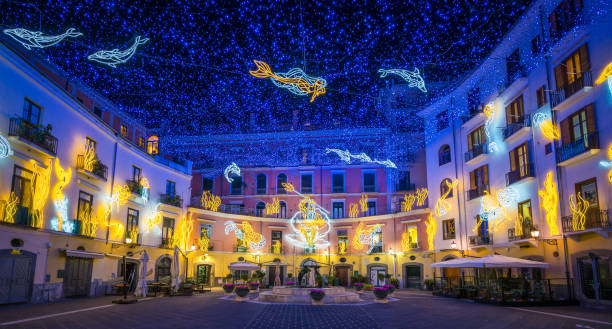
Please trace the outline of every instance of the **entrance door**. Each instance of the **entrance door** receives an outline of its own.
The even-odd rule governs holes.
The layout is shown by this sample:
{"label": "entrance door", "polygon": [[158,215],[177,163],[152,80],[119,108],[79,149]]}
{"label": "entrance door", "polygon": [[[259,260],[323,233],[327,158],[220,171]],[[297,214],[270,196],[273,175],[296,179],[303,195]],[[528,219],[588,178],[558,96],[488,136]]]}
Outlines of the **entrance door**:
{"label": "entrance door", "polygon": [[336,277],[338,277],[340,286],[348,286],[349,284],[349,267],[347,266],[339,266],[335,268],[336,272]]}
{"label": "entrance door", "polygon": [[211,265],[203,264],[205,265],[199,265],[197,266],[196,275],[196,283],[199,284],[203,284],[208,285],[210,282]]}
{"label": "entrance door", "polygon": [[[126,280],[130,288],[129,287],[129,292],[134,292],[136,288],[138,281],[138,270],[139,266],[138,263],[131,261],[127,261],[126,264],[126,269],[127,275]],[[123,277],[123,263],[121,260],[117,263],[119,264],[119,268],[118,273],[119,277]]]}
{"label": "entrance door", "polygon": [[405,266],[405,273],[406,271],[405,279],[406,283],[405,284],[406,288],[413,288],[417,289],[421,288],[421,270],[419,266],[415,265],[409,265]]}
{"label": "entrance door", "polygon": [[91,285],[91,279],[93,263],[93,259],[72,257],[66,257],[66,262],[63,285],[64,297],[83,296],[89,296]]}
{"label": "entrance door", "polygon": [[384,285],[384,279],[382,280],[378,280],[378,274],[386,274],[386,268],[382,267],[372,267],[370,271],[370,279],[372,284],[376,286],[380,286]]}
{"label": "entrance door", "polygon": [[16,255],[12,255],[10,250],[0,250],[0,304],[15,303],[27,303],[30,297],[34,271],[35,255],[26,252]]}

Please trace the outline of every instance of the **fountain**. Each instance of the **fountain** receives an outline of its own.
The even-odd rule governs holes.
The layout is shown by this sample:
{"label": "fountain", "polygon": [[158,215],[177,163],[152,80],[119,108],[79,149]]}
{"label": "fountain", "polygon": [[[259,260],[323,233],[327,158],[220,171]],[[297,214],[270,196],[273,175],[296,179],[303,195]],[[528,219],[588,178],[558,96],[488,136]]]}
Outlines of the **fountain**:
{"label": "fountain", "polygon": [[[282,303],[299,303],[310,304],[311,300],[310,294],[311,288],[306,288],[282,286],[276,286],[278,287],[273,287],[271,291],[261,292],[258,297],[259,301]],[[326,293],[322,303],[326,304],[340,304],[361,302],[358,294],[352,291],[348,291],[343,287],[331,287],[329,288],[321,288]]]}

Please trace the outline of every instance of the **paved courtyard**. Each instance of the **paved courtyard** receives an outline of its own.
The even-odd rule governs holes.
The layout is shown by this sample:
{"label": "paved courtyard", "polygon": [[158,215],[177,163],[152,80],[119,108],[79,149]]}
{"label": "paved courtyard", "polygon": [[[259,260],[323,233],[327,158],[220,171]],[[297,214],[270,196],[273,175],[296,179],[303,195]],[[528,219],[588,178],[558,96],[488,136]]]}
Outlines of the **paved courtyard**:
{"label": "paved courtyard", "polygon": [[378,304],[321,306],[242,303],[221,299],[222,294],[216,292],[188,297],[166,297],[146,299],[130,305],[117,305],[109,303],[113,298],[74,299],[47,305],[16,305],[0,307],[0,327],[15,328],[216,328],[426,328],[596,328],[612,328],[612,314],[608,312],[577,307],[540,307],[508,308],[476,304],[469,302],[432,296],[426,292],[412,291],[396,292],[397,300],[384,305]]}

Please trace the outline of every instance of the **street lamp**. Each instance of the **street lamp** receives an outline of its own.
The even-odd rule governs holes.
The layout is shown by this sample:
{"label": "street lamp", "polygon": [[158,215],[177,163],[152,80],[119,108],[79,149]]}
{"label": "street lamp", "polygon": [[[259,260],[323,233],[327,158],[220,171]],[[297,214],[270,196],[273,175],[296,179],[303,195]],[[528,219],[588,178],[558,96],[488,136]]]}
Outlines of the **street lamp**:
{"label": "street lamp", "polygon": [[532,238],[538,239],[537,238],[539,237],[540,231],[537,229],[535,229],[530,232]]}
{"label": "street lamp", "polygon": [[453,249],[457,249],[457,245],[455,241],[452,241],[451,244],[451,248]]}

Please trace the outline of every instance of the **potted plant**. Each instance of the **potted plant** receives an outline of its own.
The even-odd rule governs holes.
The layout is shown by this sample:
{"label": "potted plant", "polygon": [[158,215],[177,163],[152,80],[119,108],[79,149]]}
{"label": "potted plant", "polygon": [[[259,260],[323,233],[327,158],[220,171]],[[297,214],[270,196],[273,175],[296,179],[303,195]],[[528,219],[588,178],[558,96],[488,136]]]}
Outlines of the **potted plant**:
{"label": "potted plant", "polygon": [[364,284],[360,282],[355,282],[354,281],[353,286],[357,292],[361,292],[363,290],[364,286]]}
{"label": "potted plant", "polygon": [[385,288],[386,288],[389,294],[393,294],[393,293],[395,290],[396,289],[394,285],[390,284],[387,284],[382,287]]}
{"label": "potted plant", "polygon": [[231,274],[227,274],[225,278],[226,282],[231,283],[233,278],[233,275],[230,273]]}
{"label": "potted plant", "polygon": [[250,290],[253,291],[257,291],[259,288],[259,282],[249,282],[248,285]]}
{"label": "potted plant", "polygon": [[332,275],[328,277],[328,286],[335,286],[335,280],[336,278]]}
{"label": "potted plant", "polygon": [[399,280],[396,278],[390,278],[389,281],[389,283],[395,287],[395,289],[399,289]]}
{"label": "potted plant", "polygon": [[322,301],[325,295],[325,294],[324,290],[320,289],[311,289],[310,294],[312,300],[312,304],[315,305],[322,305],[323,303]]}
{"label": "potted plant", "polygon": [[388,292],[387,288],[381,287],[375,287],[374,290],[374,294],[376,297],[376,298],[375,302],[380,303],[387,303],[387,296],[389,292]]}
{"label": "potted plant", "polygon": [[432,279],[425,279],[424,282],[424,284],[426,288],[426,290],[431,291],[433,290],[434,282]]}
{"label": "potted plant", "polygon": [[183,294],[187,296],[189,296],[193,295],[193,285],[196,283],[191,279],[187,279],[185,282],[181,283],[180,288]]}
{"label": "potted plant", "polygon": [[223,289],[227,295],[233,292],[235,285],[231,283],[225,283],[227,284],[223,284]]}
{"label": "potted plant", "polygon": [[248,293],[249,295],[249,287],[244,285],[240,285],[235,287],[235,292],[237,296],[236,299],[238,301],[245,301],[247,298]]}
{"label": "potted plant", "polygon": [[363,284],[364,291],[373,291],[374,286],[371,284]]}
{"label": "potted plant", "polygon": [[244,273],[242,274],[241,274],[240,278],[243,282],[247,283],[246,282],[248,279],[248,274]]}

